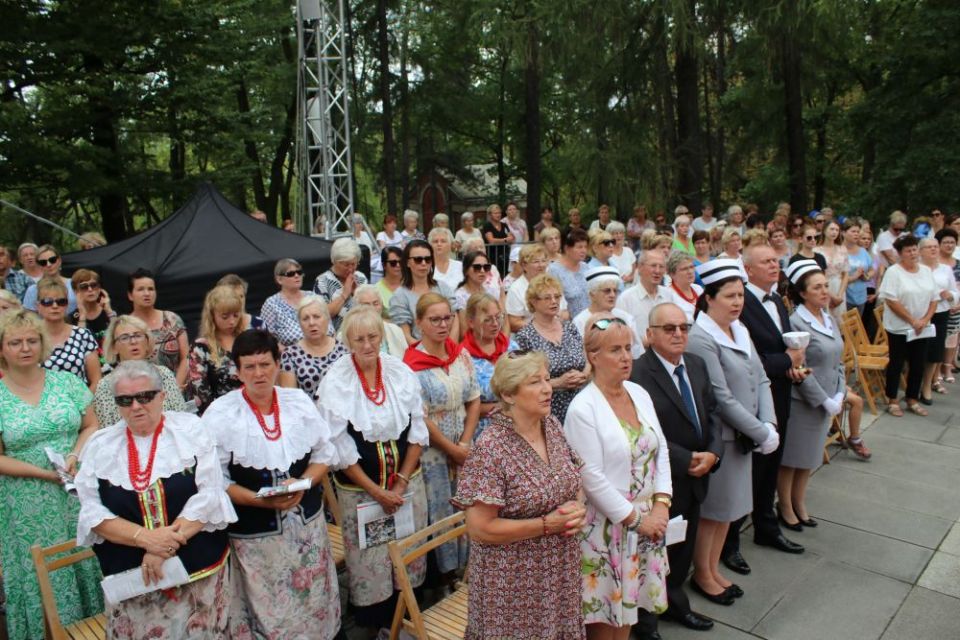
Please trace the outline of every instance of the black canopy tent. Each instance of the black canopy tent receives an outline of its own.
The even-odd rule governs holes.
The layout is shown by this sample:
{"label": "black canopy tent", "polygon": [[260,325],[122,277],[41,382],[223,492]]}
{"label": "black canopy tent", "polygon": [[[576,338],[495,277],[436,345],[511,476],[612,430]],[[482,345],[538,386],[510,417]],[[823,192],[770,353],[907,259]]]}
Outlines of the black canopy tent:
{"label": "black canopy tent", "polygon": [[277,259],[292,258],[300,262],[305,271],[304,288],[310,288],[316,276],[329,268],[331,242],[281,230],[252,218],[229,202],[210,183],[204,183],[181,209],[155,226],[125,240],[94,249],[63,255],[63,270],[67,276],[79,268],[88,268],[98,272],[117,312],[124,313],[130,309],[127,293],[127,276],[138,268],[145,268],[155,272],[158,291],[157,307],[178,312],[188,327],[191,337],[195,336],[205,294],[224,274],[235,273],[249,282],[247,311],[256,315],[265,299],[279,290],[272,274]]}

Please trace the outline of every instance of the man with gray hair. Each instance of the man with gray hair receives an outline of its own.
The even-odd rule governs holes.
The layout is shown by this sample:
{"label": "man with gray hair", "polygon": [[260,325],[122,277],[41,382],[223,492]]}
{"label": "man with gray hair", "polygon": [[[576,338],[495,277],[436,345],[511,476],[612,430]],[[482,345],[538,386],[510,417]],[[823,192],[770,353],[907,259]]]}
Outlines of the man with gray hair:
{"label": "man with gray hair", "polygon": [[671,301],[672,297],[668,288],[661,285],[665,271],[665,258],[662,252],[654,250],[648,250],[641,253],[638,265],[639,283],[629,288],[622,294],[617,302],[616,307],[628,313],[634,318],[635,324],[634,328],[637,335],[645,342],[648,320],[651,309],[658,304]]}

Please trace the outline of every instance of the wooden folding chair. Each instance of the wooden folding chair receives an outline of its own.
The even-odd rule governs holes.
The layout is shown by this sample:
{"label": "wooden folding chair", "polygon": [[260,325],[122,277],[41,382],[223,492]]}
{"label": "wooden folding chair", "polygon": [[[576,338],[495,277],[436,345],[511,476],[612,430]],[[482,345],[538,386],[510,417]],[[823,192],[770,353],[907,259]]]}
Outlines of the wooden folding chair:
{"label": "wooden folding chair", "polygon": [[844,423],[844,417],[847,410],[845,405],[840,414],[834,416],[831,422],[831,428],[824,446],[823,455],[823,464],[830,464],[830,459],[828,447],[832,444],[838,444],[842,449],[847,449],[847,439],[843,431]]}
{"label": "wooden folding chair", "polygon": [[885,304],[880,303],[875,306],[873,311],[876,323],[877,329],[876,333],[874,337],[873,343],[877,345],[888,345],[888,338],[883,323],[883,319]]}
{"label": "wooden folding chair", "polygon": [[868,337],[860,315],[857,309],[852,309],[845,312],[842,316],[843,323],[854,340],[854,347],[858,355],[868,356],[885,357],[889,357],[889,349],[887,344],[880,345],[871,343]]}
{"label": "wooden folding chair", "polygon": [[332,515],[334,520],[334,524],[327,523],[327,532],[335,562],[338,571],[345,568],[345,550],[342,533],[342,514],[336,494],[328,472],[322,477],[322,484],[323,500]]}
{"label": "wooden folding chair", "polygon": [[401,588],[398,602],[391,628],[390,640],[398,640],[400,627],[420,640],[461,640],[465,635],[467,616],[468,588],[465,580],[453,593],[423,612],[419,608],[407,570],[410,563],[443,544],[466,534],[465,512],[457,512],[404,539],[388,543],[388,550]]}
{"label": "wooden folding chair", "polygon": [[[31,546],[31,553],[40,588],[45,636],[46,640],[99,640],[105,638],[106,619],[103,613],[98,614],[73,623],[65,627],[61,622],[49,573],[93,557],[94,553],[91,549],[78,547],[74,539],[44,548],[38,544]],[[65,553],[69,555],[52,559]]]}
{"label": "wooden folding chair", "polygon": [[875,397],[879,397],[885,401],[885,373],[889,358],[876,356],[862,355],[856,353],[855,340],[844,323],[840,327],[843,338],[844,346],[842,360],[847,376],[853,375],[855,386],[859,387],[871,411],[875,416],[879,413]]}

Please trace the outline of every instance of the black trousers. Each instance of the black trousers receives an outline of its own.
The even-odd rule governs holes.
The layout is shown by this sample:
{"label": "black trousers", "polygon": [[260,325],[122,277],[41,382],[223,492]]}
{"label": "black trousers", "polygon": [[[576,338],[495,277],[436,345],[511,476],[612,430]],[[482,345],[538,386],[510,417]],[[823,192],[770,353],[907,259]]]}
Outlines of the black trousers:
{"label": "black trousers", "polygon": [[918,400],[920,396],[920,390],[923,372],[927,359],[927,349],[932,339],[920,339],[907,343],[905,335],[895,334],[888,331],[889,359],[885,381],[885,393],[888,398],[897,398],[900,384],[900,377],[905,362],[908,366],[907,381],[905,396],[907,400]]}
{"label": "black trousers", "polygon": [[[680,491],[675,493],[669,515],[671,519],[681,514],[688,523],[685,541],[667,547],[667,551],[670,570],[666,580],[668,603],[668,615],[679,617],[691,611],[689,599],[683,587],[690,571],[700,516],[700,503],[695,500],[691,492]],[[641,608],[638,612],[638,621],[633,628],[638,635],[648,634],[657,629],[657,616]]]}

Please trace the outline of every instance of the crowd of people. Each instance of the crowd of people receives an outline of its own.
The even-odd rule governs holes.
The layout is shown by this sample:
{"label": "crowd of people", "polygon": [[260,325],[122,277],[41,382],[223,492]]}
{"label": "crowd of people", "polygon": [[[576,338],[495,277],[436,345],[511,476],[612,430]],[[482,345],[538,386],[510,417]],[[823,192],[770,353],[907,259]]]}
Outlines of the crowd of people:
{"label": "crowd of people", "polygon": [[[738,541],[748,515],[756,544],[799,555],[805,548],[783,531],[814,536],[816,503],[808,504],[807,488],[837,415],[849,411],[847,447],[861,461],[872,457],[859,432],[864,401],[846,384],[842,314],[855,308],[869,334],[884,331],[890,348],[885,391],[889,415],[919,415],[954,383],[960,320],[960,218],[936,212],[913,222],[898,210],[875,240],[870,222],[821,210],[801,217],[782,204],[771,217],[732,205],[723,217],[678,206],[672,224],[638,206],[624,224],[603,205],[587,228],[574,208],[562,228],[551,210],[531,229],[512,203],[488,208],[478,229],[473,211],[462,214],[456,234],[443,214],[424,235],[415,211],[388,217],[375,238],[356,233],[333,242],[329,270],[308,276],[296,260],[279,256],[273,274],[277,288],[256,314],[246,310],[247,282],[228,273],[205,296],[196,336],[162,302],[154,274],[139,268],[127,280],[128,313],[119,316],[94,270],[60,274],[60,252],[52,245],[0,248],[0,522],[7,631],[12,640],[44,637],[41,597],[28,549],[72,539],[92,547],[96,557],[53,573],[59,615],[65,623],[106,610],[109,638],[340,638],[345,614],[373,635],[393,621],[400,587],[383,538],[369,539],[361,515],[375,507],[418,530],[464,509],[469,540],[451,540],[408,566],[418,596],[437,598],[463,580],[470,582],[467,638],[659,638],[659,616],[705,631],[714,623],[696,611],[684,585],[704,599],[727,607],[748,596],[727,574],[752,571]],[[186,583],[105,604],[100,579],[134,570],[149,588],[171,571],[178,558]],[[338,576],[326,527],[324,481],[330,473],[339,506],[347,570]],[[360,270],[361,243],[374,252],[369,277]],[[339,601],[344,580],[350,606]],[[63,489],[71,475],[76,496]]]}

